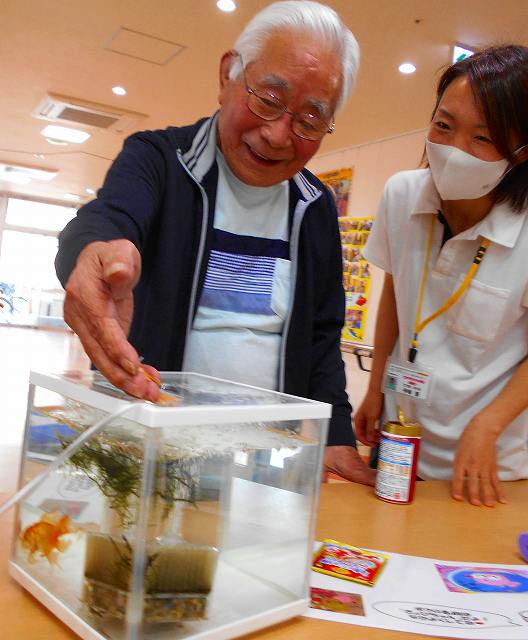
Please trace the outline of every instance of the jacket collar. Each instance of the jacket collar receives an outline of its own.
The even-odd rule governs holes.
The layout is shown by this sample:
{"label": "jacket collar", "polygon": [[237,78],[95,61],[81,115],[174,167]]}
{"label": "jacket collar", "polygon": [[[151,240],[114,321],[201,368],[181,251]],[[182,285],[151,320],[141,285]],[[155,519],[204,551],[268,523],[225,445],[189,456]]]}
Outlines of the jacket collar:
{"label": "jacket collar", "polygon": [[215,160],[216,146],[218,110],[212,117],[205,120],[199,128],[192,142],[190,147],[182,156],[187,168],[196,180],[201,183],[204,177],[208,172],[212,166]]}
{"label": "jacket collar", "polygon": [[[511,248],[515,245],[518,237],[527,217],[527,212],[515,213],[507,203],[501,203],[494,206],[486,217],[472,227],[457,235],[456,239],[467,240],[473,240],[480,237],[484,237],[495,243]],[[420,189],[412,214],[437,213],[441,208],[441,200],[434,184],[430,170],[425,169],[426,175]]]}
{"label": "jacket collar", "polygon": [[[182,156],[187,168],[198,182],[202,183],[204,178],[214,164],[216,151],[217,139],[217,123],[219,112],[217,111],[213,116],[202,123],[193,139],[190,147]],[[302,199],[306,201],[312,200],[319,196],[321,192],[318,186],[311,181],[309,172],[297,172],[292,179],[296,186]]]}

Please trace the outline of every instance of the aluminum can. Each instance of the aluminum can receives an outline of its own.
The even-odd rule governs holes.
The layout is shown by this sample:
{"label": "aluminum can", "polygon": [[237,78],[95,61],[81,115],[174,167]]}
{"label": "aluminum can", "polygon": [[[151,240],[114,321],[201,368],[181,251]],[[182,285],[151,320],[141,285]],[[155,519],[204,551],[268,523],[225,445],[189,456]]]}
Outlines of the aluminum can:
{"label": "aluminum can", "polygon": [[413,501],[421,436],[421,424],[414,422],[408,422],[388,421],[383,427],[380,438],[375,493],[378,498],[385,501],[398,504],[408,504]]}

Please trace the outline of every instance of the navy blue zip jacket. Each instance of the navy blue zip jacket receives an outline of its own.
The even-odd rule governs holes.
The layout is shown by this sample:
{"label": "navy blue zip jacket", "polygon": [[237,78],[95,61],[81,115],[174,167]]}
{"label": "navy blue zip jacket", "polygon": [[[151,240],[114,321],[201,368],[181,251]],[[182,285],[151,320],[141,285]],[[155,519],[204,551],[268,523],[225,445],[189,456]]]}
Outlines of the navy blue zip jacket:
{"label": "navy blue zip jacket", "polygon": [[[140,132],[130,136],[109,171],[96,199],[82,207],[60,235],[56,264],[57,274],[64,287],[82,249],[91,242],[126,238],[134,243],[142,257],[142,274],[134,293],[134,315],[129,336],[130,342],[149,364],[161,371],[181,370],[186,340],[198,305],[207,267],[213,224],[218,171],[215,159],[216,137],[216,120],[215,116],[186,127],[171,127],[165,130]],[[330,192],[309,172],[305,169],[290,179],[290,254],[294,289],[290,316],[286,319],[282,341],[279,377],[279,391],[333,404],[327,445],[356,445],[351,423],[351,407],[347,399],[344,366],[340,351],[340,336],[344,318],[341,250],[336,209]]]}

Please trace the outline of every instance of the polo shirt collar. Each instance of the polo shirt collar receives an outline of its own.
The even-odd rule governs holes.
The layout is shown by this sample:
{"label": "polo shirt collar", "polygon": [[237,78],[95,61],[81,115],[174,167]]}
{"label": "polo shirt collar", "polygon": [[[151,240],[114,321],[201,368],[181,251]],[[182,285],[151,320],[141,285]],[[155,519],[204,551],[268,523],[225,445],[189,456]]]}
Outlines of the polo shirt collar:
{"label": "polo shirt collar", "polygon": [[526,212],[520,213],[514,212],[508,204],[503,202],[495,206],[485,218],[473,227],[464,232],[470,240],[479,236],[487,238],[491,241],[509,248],[514,247],[516,243],[522,228],[526,220]]}
{"label": "polo shirt collar", "polygon": [[[510,248],[514,247],[527,217],[526,211],[519,213],[514,212],[508,203],[503,202],[494,206],[488,215],[477,224],[456,236],[457,239],[473,240],[479,237],[484,237],[495,243]],[[442,208],[440,197],[434,184],[430,170],[426,169],[427,174],[419,192],[412,214],[436,213]]]}
{"label": "polo shirt collar", "polygon": [[424,169],[425,177],[419,189],[418,196],[414,207],[412,211],[412,215],[419,214],[436,214],[441,208],[441,200],[432,178],[432,175],[429,169]]}

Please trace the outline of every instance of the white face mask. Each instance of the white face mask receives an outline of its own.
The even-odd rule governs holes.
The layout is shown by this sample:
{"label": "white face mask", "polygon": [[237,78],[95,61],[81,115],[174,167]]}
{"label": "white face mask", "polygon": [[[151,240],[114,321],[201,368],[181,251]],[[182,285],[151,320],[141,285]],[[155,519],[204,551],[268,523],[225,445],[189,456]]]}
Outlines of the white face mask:
{"label": "white face mask", "polygon": [[501,180],[510,164],[506,158],[496,161],[484,161],[453,146],[438,144],[426,140],[426,151],[434,183],[440,195],[443,200],[468,200],[480,198],[493,190]]}

